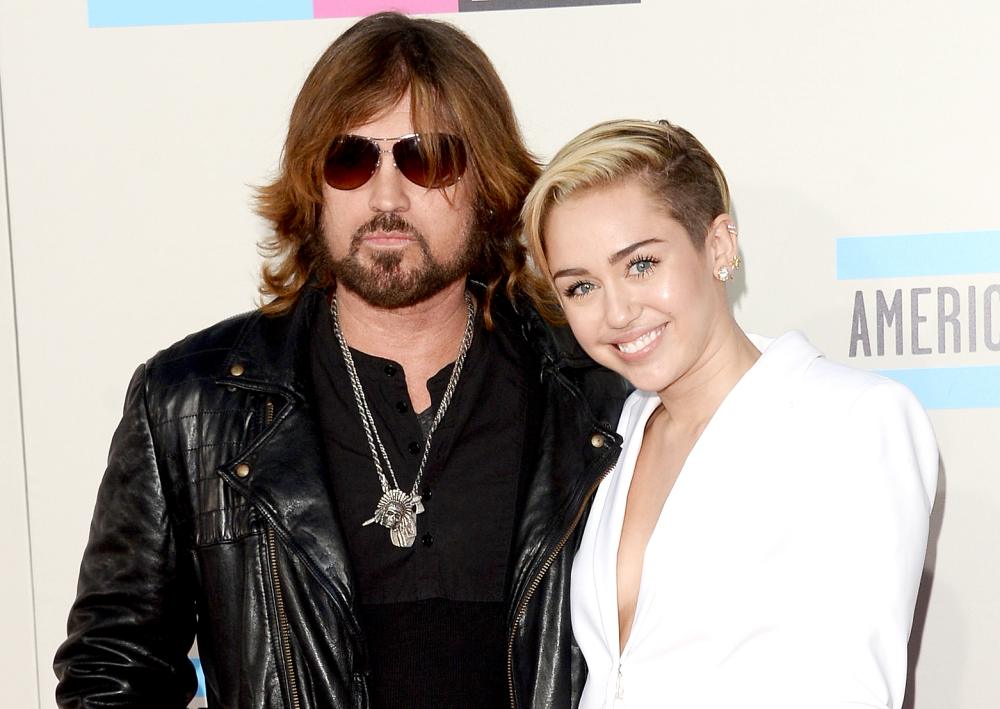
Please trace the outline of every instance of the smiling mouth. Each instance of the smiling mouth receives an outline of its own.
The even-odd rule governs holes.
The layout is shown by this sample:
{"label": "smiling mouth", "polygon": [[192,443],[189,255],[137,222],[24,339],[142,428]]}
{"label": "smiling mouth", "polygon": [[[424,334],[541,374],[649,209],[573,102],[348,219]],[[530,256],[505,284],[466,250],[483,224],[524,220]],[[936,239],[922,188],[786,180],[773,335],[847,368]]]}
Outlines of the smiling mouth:
{"label": "smiling mouth", "polygon": [[629,342],[617,343],[615,345],[620,351],[626,354],[634,354],[646,348],[659,338],[663,331],[664,326],[662,325],[654,329]]}

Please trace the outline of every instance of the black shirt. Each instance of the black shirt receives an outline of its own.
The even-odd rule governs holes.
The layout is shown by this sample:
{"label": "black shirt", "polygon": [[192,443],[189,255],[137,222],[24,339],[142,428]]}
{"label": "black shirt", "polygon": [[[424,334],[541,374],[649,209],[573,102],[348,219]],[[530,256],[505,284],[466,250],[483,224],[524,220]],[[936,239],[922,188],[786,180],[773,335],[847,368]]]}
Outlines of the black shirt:
{"label": "black shirt", "polygon": [[[410,549],[392,546],[387,529],[377,524],[362,526],[373,514],[382,492],[340,349],[332,330],[330,313],[323,308],[313,322],[310,359],[314,399],[323,433],[333,488],[356,579],[358,611],[368,646],[371,670],[369,688],[374,709],[433,707],[507,707],[505,597],[518,478],[525,456],[526,413],[529,395],[524,352],[510,345],[513,339],[485,329],[480,320],[449,409],[432,437],[430,453],[418,493],[423,496],[425,511],[417,516],[417,539]],[[401,490],[410,493],[423,451],[424,435],[417,413],[412,412],[403,368],[396,362],[352,350],[359,377]],[[424,417],[433,418],[453,368],[449,364],[426,382],[433,402]]]}

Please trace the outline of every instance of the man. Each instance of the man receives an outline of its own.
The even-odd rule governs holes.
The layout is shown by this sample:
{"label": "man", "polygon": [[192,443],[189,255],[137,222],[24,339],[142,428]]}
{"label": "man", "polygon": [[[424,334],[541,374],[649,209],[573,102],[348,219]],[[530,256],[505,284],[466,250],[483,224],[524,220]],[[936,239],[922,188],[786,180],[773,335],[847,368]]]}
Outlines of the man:
{"label": "man", "polygon": [[261,289],[267,303],[257,312],[225,321],[170,347],[137,369],[102,484],[66,640],[55,658],[60,706],[182,707],[194,695],[195,677],[186,655],[196,635],[211,707],[571,707],[582,685],[581,659],[570,637],[567,593],[578,524],[597,482],[618,457],[619,441],[611,427],[625,393],[620,383],[555,337],[516,296],[509,282],[525,265],[516,230],[520,205],[537,170],[523,144],[506,93],[486,55],[461,32],[446,24],[382,13],[360,21],[334,42],[312,70],[293,108],[280,176],[260,193],[260,212],[275,225]]}

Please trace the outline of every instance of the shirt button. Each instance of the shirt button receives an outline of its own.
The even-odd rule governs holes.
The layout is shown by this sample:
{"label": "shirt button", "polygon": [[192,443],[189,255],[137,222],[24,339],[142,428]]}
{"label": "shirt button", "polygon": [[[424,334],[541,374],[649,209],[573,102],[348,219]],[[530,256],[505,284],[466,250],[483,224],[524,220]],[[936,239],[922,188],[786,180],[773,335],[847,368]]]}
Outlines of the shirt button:
{"label": "shirt button", "polygon": [[408,409],[407,403],[403,401],[398,401],[395,406],[396,410],[400,413],[406,413]]}
{"label": "shirt button", "polygon": [[416,442],[410,442],[407,447],[410,453],[415,455],[419,453],[421,449],[420,445]]}
{"label": "shirt button", "polygon": [[434,539],[433,535],[429,533],[425,533],[421,538],[421,543],[426,547],[430,547],[434,543]]}
{"label": "shirt button", "polygon": [[432,490],[428,489],[426,490],[425,490],[421,497],[422,501],[429,501],[432,497]]}
{"label": "shirt button", "polygon": [[396,365],[390,363],[385,365],[383,370],[386,376],[392,377],[397,373],[398,369]]}
{"label": "shirt button", "polygon": [[597,448],[602,448],[605,444],[605,437],[599,433],[595,433],[591,436],[590,441],[592,447]]}

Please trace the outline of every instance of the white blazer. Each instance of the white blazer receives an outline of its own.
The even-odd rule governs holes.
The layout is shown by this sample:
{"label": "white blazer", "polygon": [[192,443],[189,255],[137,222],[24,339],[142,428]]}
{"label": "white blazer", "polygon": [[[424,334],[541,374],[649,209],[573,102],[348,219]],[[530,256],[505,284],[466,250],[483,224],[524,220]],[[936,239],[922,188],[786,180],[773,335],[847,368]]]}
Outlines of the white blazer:
{"label": "white blazer", "polygon": [[659,402],[655,393],[635,392],[626,403],[618,429],[626,442],[618,465],[599,486],[574,562],[571,593],[573,629],[590,671],[580,708],[746,709],[897,708],[902,704],[907,664],[907,642],[926,546],[929,516],[936,489],[939,456],[928,418],[912,394],[897,382],[828,361],[797,331],[773,340],[749,336],[763,355],[728,394],[690,453],[660,515],[646,548],[635,617],[628,643],[619,657],[616,560],[627,495],[646,421]]}

